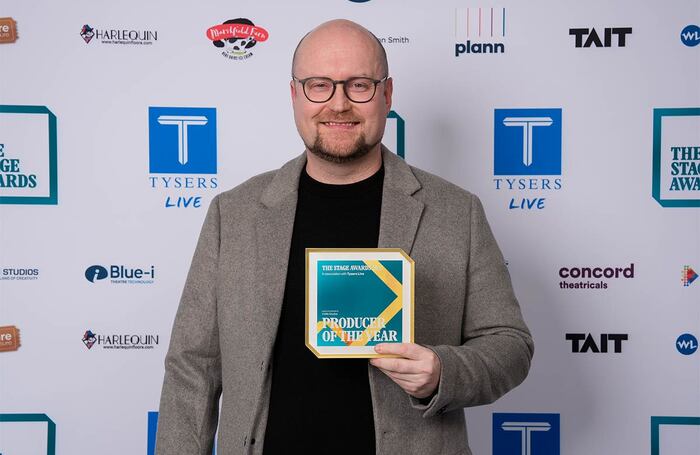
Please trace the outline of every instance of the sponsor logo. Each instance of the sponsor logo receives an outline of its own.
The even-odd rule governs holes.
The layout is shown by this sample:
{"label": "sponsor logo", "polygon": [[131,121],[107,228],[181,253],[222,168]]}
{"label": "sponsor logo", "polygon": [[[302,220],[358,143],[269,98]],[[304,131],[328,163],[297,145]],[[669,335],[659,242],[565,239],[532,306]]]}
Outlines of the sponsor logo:
{"label": "sponsor logo", "polygon": [[20,346],[21,346],[20,341],[19,329],[15,326],[0,326],[0,352],[17,351]]}
{"label": "sponsor logo", "polygon": [[39,268],[16,268],[6,268],[0,269],[0,281],[29,281],[38,280],[40,273]]}
{"label": "sponsor logo", "polygon": [[560,289],[599,289],[604,290],[608,288],[608,281],[615,279],[630,279],[634,278],[634,263],[630,263],[628,267],[606,267],[602,266],[590,267],[563,267],[559,269],[558,276],[562,279],[559,283]]}
{"label": "sponsor logo", "polygon": [[0,44],[6,44],[15,42],[17,38],[17,31],[16,22],[10,17],[0,18]]}
{"label": "sponsor logo", "polygon": [[658,108],[653,110],[653,155],[652,196],[662,207],[700,207],[700,108]]}
{"label": "sponsor logo", "polygon": [[92,265],[85,270],[84,276],[89,282],[94,283],[109,278],[112,284],[153,284],[155,279],[155,268],[152,264],[149,268],[133,268],[122,265],[110,265],[106,267],[101,265]]}
{"label": "sponsor logo", "polygon": [[363,3],[368,2],[371,0],[348,0],[355,3]]}
{"label": "sponsor logo", "polygon": [[688,265],[684,265],[682,273],[682,283],[684,287],[688,287],[698,278],[698,274]]}
{"label": "sponsor logo", "polygon": [[155,348],[159,343],[159,335],[149,334],[97,334],[90,330],[85,330],[82,341],[88,350],[96,346],[106,349],[149,350]]}
{"label": "sponsor logo", "polygon": [[[697,444],[700,439],[700,417],[651,416],[651,455],[665,455],[682,454],[689,453],[683,448],[697,447]],[[662,425],[666,433],[662,438]],[[674,432],[669,434],[669,430]],[[676,431],[682,429],[682,432]]]}
{"label": "sponsor logo", "polygon": [[505,46],[503,42],[506,32],[506,8],[459,8],[455,10],[455,36],[456,40],[455,49],[455,57],[459,57],[465,54],[494,54],[505,53]]}
{"label": "sponsor logo", "polygon": [[2,438],[0,438],[0,454],[37,454],[56,455],[56,424],[45,414],[6,413],[8,414],[0,414],[0,434],[2,434]]}
{"label": "sponsor logo", "polygon": [[198,208],[202,206],[202,191],[218,188],[217,176],[217,147],[216,108],[165,107],[149,107],[149,174],[158,174],[149,176],[151,189],[162,189],[167,191],[164,204],[166,208]]}
{"label": "sponsor logo", "polygon": [[572,343],[572,353],[584,353],[588,352],[599,353],[606,353],[611,352],[618,353],[622,353],[622,342],[628,340],[628,334],[601,334],[598,343],[590,333],[567,333],[564,338]]}
{"label": "sponsor logo", "polygon": [[682,43],[686,46],[690,47],[694,47],[700,44],[700,27],[697,25],[688,25],[681,31],[680,38]]}
{"label": "sponsor logo", "polygon": [[399,114],[392,110],[387,116],[387,119],[385,133],[382,142],[388,149],[393,151],[402,158],[405,158],[405,121]]}
{"label": "sponsor logo", "polygon": [[560,414],[524,413],[494,413],[492,417],[492,439],[493,455],[528,455],[532,454],[543,455],[560,455]]}
{"label": "sponsor logo", "polygon": [[387,35],[385,36],[378,36],[377,39],[384,45],[406,44],[410,44],[410,38],[406,36],[397,36]]}
{"label": "sponsor logo", "polygon": [[44,106],[0,105],[0,204],[41,204],[54,205],[58,204],[57,193],[57,151],[56,116]]}
{"label": "sponsor logo", "polygon": [[221,49],[221,55],[231,60],[240,61],[245,61],[254,56],[252,49],[258,44],[266,41],[269,37],[269,33],[263,28],[254,24],[251,20],[244,18],[238,18],[225,21],[223,24],[215,25],[207,29],[206,35],[215,47]]}
{"label": "sponsor logo", "polygon": [[677,338],[676,343],[676,347],[679,353],[685,355],[689,355],[694,354],[697,350],[698,346],[698,342],[697,338],[693,335],[689,333],[684,333]]}
{"label": "sponsor logo", "polygon": [[508,208],[512,210],[540,210],[546,207],[546,198],[542,193],[560,190],[563,184],[561,176],[562,172],[562,109],[496,109],[494,117],[494,181],[496,190],[508,192],[528,192],[527,197],[511,197]]}
{"label": "sponsor logo", "polygon": [[[155,447],[159,414],[159,412],[155,411],[149,411],[147,414],[147,455],[155,455]],[[212,451],[212,455],[216,455],[216,441],[214,441],[214,446]]]}
{"label": "sponsor logo", "polygon": [[130,45],[151,45],[158,40],[158,32],[154,30],[139,30],[123,28],[117,29],[96,28],[92,27],[88,24],[84,24],[81,29],[79,34],[86,44],[90,44],[93,39],[101,44]]}
{"label": "sponsor logo", "polygon": [[632,27],[608,27],[603,29],[602,35],[594,28],[573,28],[569,29],[569,35],[575,37],[575,48],[604,47],[626,47],[627,36],[632,33]]}

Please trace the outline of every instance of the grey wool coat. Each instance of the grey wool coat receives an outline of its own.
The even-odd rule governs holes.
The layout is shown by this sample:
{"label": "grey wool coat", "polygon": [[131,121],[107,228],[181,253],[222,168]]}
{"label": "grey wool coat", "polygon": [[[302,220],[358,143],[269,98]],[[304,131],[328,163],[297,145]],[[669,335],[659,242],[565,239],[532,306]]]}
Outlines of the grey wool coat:
{"label": "grey wool coat", "polygon": [[[415,260],[415,341],[433,350],[440,357],[442,367],[438,391],[427,405],[410,396],[375,367],[368,365],[378,455],[472,454],[468,446],[463,408],[491,403],[523,381],[528,372],[534,346],[515,297],[504,261],[476,196],[440,178],[406,164],[401,158],[382,148],[385,173],[380,221],[379,247],[400,247]],[[218,426],[217,452],[221,455],[262,454],[269,402],[272,371],[271,360],[283,298],[297,198],[298,180],[307,158],[304,153],[276,171],[261,174],[213,198],[199,238],[175,320],[165,365],[156,447],[157,455],[210,455]]]}

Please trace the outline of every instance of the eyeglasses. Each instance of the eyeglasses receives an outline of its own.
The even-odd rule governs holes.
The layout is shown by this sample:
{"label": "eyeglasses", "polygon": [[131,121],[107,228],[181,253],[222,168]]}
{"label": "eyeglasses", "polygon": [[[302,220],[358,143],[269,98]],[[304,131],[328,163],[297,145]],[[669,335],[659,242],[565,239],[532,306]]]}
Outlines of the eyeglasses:
{"label": "eyeglasses", "polygon": [[312,77],[301,79],[292,76],[292,79],[302,84],[304,94],[309,101],[316,103],[323,103],[328,101],[334,96],[337,84],[342,84],[345,95],[349,100],[355,103],[366,103],[372,100],[376,92],[376,85],[387,80],[389,76],[379,80],[365,77],[355,77],[345,80],[335,80],[325,77]]}

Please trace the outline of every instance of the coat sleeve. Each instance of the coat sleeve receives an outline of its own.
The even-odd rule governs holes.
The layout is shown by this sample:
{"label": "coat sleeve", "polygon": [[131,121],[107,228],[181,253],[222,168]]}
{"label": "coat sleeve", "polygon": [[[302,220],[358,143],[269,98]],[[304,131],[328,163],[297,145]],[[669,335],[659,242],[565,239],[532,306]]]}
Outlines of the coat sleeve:
{"label": "coat sleeve", "polygon": [[427,346],[437,354],[441,362],[441,375],[437,391],[428,403],[410,396],[411,406],[423,411],[424,418],[463,408],[491,403],[522,382],[527,375],[534,350],[533,342],[520,310],[503,257],[489,226],[481,203],[477,197],[472,195],[469,246],[469,259],[467,271],[467,289],[462,328],[462,346],[441,345]]}
{"label": "coat sleeve", "polygon": [[219,398],[221,393],[221,367],[217,315],[216,282],[219,258],[220,232],[219,199],[217,195],[212,201],[205,219],[187,278],[174,323],[169,348],[165,360],[165,372],[160,404],[156,444],[156,455],[211,455],[218,419]]}

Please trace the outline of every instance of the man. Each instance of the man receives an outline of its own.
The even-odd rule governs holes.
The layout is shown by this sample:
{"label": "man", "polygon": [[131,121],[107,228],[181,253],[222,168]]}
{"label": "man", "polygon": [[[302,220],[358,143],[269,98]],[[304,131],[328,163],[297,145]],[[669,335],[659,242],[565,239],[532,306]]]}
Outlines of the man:
{"label": "man", "polygon": [[[383,47],[369,31],[350,21],[336,20],[320,25],[301,40],[293,60],[291,93],[296,125],[307,150],[278,170],[257,176],[212,200],[195,253],[173,329],[161,399],[157,454],[210,455],[217,425],[219,454],[260,453],[469,454],[463,408],[492,402],[521,382],[527,374],[534,347],[510,284],[510,279],[477,197],[439,178],[410,166],[380,145],[391,103],[393,87]],[[318,359],[304,346],[304,251],[305,247],[400,247],[415,259],[415,344],[380,344],[375,350],[402,358],[352,359]]]}

